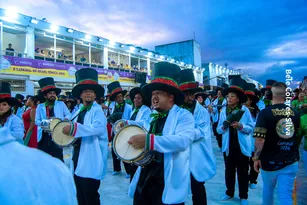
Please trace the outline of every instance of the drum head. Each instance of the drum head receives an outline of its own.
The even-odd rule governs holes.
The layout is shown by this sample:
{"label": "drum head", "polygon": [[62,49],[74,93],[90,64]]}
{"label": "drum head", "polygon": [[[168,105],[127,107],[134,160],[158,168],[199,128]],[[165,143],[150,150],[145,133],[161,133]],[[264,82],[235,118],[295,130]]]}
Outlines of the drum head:
{"label": "drum head", "polygon": [[121,120],[123,119],[116,121],[114,125],[113,126],[113,130],[115,134],[119,132],[121,128],[120,124],[126,120]]}
{"label": "drum head", "polygon": [[61,119],[57,118],[52,118],[49,126],[51,131],[53,131],[53,130],[58,123],[61,122]]}
{"label": "drum head", "polygon": [[132,161],[137,158],[143,153],[144,149],[136,149],[131,145],[128,144],[128,140],[129,140],[131,136],[139,134],[144,134],[146,133],[144,129],[138,126],[134,125],[129,125],[127,126],[122,128],[117,134],[114,139],[113,143],[114,151],[117,155],[117,156],[123,160],[128,161]]}
{"label": "drum head", "polygon": [[76,139],[72,136],[66,135],[62,133],[63,128],[66,126],[72,124],[69,122],[63,121],[65,122],[59,122],[55,127],[53,130],[52,134],[52,138],[55,143],[60,146],[67,146],[74,142],[75,140]]}

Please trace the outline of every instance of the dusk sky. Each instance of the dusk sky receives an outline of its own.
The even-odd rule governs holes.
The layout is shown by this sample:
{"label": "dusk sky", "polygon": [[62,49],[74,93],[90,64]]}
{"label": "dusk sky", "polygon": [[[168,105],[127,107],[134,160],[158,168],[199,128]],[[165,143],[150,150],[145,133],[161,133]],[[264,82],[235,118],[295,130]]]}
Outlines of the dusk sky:
{"label": "dusk sky", "polygon": [[196,40],[200,43],[203,63],[211,62],[223,65],[226,63],[235,69],[242,69],[261,83],[265,83],[265,79],[271,78],[281,81],[285,81],[285,69],[292,69],[292,75],[295,81],[301,81],[307,74],[307,0],[301,0],[185,0],[157,0],[153,1],[147,0],[131,0],[127,1],[119,0],[22,0],[0,0],[0,7],[4,8],[15,7],[21,13],[39,18],[45,17],[50,22],[69,27],[124,43],[133,44],[146,48],[153,49],[157,45],[192,39],[195,31]]}

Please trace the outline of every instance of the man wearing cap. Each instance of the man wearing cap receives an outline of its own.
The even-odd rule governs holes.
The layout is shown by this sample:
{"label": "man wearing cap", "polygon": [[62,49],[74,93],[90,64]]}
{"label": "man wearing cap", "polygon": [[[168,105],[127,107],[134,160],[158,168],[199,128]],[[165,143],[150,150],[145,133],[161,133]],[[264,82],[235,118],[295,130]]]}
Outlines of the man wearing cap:
{"label": "man wearing cap", "polygon": [[217,91],[217,98],[213,101],[212,106],[213,110],[211,114],[213,122],[213,127],[212,125],[213,132],[215,136],[218,143],[218,146],[221,150],[222,146],[222,135],[217,132],[217,128],[219,121],[219,115],[223,107],[226,106],[226,102],[227,103],[226,99],[222,94],[223,88],[218,88]]}
{"label": "man wearing cap", "polygon": [[102,180],[107,171],[107,164],[108,142],[107,131],[106,127],[107,121],[100,105],[95,102],[95,98],[100,98],[100,95],[104,93],[104,88],[98,84],[98,74],[96,70],[89,68],[79,69],[75,74],[76,76],[76,85],[71,92],[74,97],[82,97],[83,105],[77,112],[72,115],[72,124],[63,128],[63,133],[67,135],[71,135],[75,137],[73,160],[74,164],[74,177],[76,185],[78,202],[79,204],[94,205],[100,205],[100,196],[98,190],[100,186],[100,180]]}
{"label": "man wearing cap", "polygon": [[22,108],[24,103],[23,104],[24,96],[20,94],[16,94],[15,97],[16,98],[18,102],[13,108],[13,114],[20,118],[21,120],[22,118],[22,116],[24,112]]}
{"label": "man wearing cap", "polygon": [[[120,119],[129,120],[131,115],[132,109],[132,107],[124,101],[124,96],[126,95],[127,91],[122,89],[119,82],[117,81],[113,81],[115,82],[110,83],[107,87],[110,94],[110,100],[115,102],[113,109],[112,109],[110,114],[114,116],[117,115],[122,115],[122,117],[118,119]],[[113,175],[115,175],[120,174],[121,170],[120,160],[119,160],[114,152],[112,147],[113,168]],[[125,169],[127,174],[125,178],[130,178],[129,171],[129,166],[128,164],[124,162]]]}
{"label": "man wearing cap", "polygon": [[249,168],[249,158],[251,155],[251,134],[253,130],[253,124],[250,112],[247,107],[241,104],[246,102],[247,98],[244,92],[246,84],[246,81],[239,77],[235,77],[230,79],[228,88],[224,91],[227,96],[227,107],[222,108],[220,115],[220,119],[217,128],[217,132],[223,135],[222,148],[222,152],[224,153],[225,165],[225,176],[227,191],[221,198],[222,201],[228,200],[234,197],[236,177],[236,171],[238,176],[239,192],[239,196],[241,200],[241,205],[245,205],[248,204],[248,188],[249,178],[248,174]]}
{"label": "man wearing cap", "polygon": [[193,115],[185,109],[179,107],[184,103],[184,94],[180,89],[178,84],[180,81],[180,69],[177,65],[166,62],[158,62],[152,70],[152,79],[151,83],[144,86],[142,91],[147,99],[151,99],[152,105],[155,111],[151,116],[150,128],[148,134],[133,135],[127,143],[136,148],[144,148],[148,150],[154,151],[154,160],[147,165],[138,168],[129,187],[129,196],[134,198],[133,205],[144,205],[151,204],[155,205],[168,204],[184,204],[189,192],[190,176],[189,160],[190,152],[190,145],[193,140],[195,131],[194,126],[195,125]]}
{"label": "man wearing cap", "polygon": [[274,204],[274,191],[277,183],[279,204],[293,204],[292,194],[294,187],[294,182],[298,168],[298,162],[300,158],[299,153],[299,143],[300,116],[298,112],[284,104],[286,96],[286,90],[287,86],[281,82],[275,82],[272,87],[272,105],[266,108],[259,113],[254,133],[255,141],[254,168],[258,173],[261,168],[261,173],[263,181],[263,189],[262,196],[264,205],[270,205]]}
{"label": "man wearing cap", "polygon": [[70,118],[70,114],[64,102],[56,100],[56,96],[60,94],[61,90],[60,88],[56,88],[54,81],[54,79],[50,77],[46,77],[39,80],[38,82],[41,88],[41,92],[43,93],[46,100],[45,103],[38,104],[36,111],[35,123],[38,127],[38,149],[39,149],[63,161],[63,157],[62,148],[58,147],[52,140],[50,134],[46,131],[42,131],[41,124],[43,120],[48,119],[54,117],[59,118],[62,120]]}
{"label": "man wearing cap", "polygon": [[190,111],[194,115],[195,123],[194,133],[193,138],[193,142],[191,145],[190,163],[191,181],[191,185],[193,205],[207,205],[206,190],[204,185],[205,181],[211,179],[216,173],[216,161],[213,152],[211,138],[211,130],[210,115],[206,109],[198,103],[195,99],[195,93],[203,90],[198,87],[198,82],[195,81],[194,75],[192,69],[186,69],[181,71],[181,76],[180,89],[184,92],[185,96],[184,103],[182,107]]}
{"label": "man wearing cap", "polygon": [[0,82],[0,130],[2,126],[3,127],[7,127],[11,135],[16,138],[19,142],[23,144],[24,130],[24,126],[22,120],[18,117],[12,113],[12,107],[18,104],[19,102],[16,98],[11,97],[11,91],[10,84],[6,82]]}

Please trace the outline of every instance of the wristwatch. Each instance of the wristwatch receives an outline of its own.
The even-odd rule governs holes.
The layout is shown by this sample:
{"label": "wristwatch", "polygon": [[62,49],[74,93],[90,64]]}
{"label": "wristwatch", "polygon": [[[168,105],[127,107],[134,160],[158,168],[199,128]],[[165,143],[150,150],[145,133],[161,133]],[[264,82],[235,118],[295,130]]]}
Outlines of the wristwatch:
{"label": "wristwatch", "polygon": [[254,157],[256,156],[252,157],[253,162],[254,161],[256,161],[260,160],[259,157]]}

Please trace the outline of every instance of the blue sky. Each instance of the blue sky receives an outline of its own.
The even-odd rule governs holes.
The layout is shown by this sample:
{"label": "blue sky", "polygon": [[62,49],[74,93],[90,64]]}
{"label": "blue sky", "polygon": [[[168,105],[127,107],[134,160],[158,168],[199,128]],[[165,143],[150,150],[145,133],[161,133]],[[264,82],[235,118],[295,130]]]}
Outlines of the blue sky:
{"label": "blue sky", "polygon": [[74,0],[0,0],[0,4],[5,8],[14,6],[21,13],[39,18],[46,17],[48,21],[61,25],[67,26],[96,35],[102,36],[117,41],[141,46],[153,49],[155,45],[191,39],[196,32],[196,40],[200,43],[202,52],[202,61],[222,64],[227,63],[231,67],[244,70],[254,78],[264,84],[266,79],[271,78],[281,81],[285,81],[285,69],[292,69],[292,75],[295,81],[300,81],[307,72],[307,1],[301,0],[188,0],[158,0],[154,1],[148,0],[131,0],[127,1],[117,0]]}

